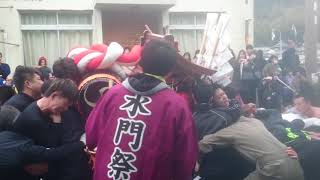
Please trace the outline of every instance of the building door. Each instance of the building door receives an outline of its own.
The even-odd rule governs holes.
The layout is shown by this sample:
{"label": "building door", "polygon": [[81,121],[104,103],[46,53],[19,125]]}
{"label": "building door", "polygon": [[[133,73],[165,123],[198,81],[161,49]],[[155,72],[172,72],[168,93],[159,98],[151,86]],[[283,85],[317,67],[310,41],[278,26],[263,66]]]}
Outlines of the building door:
{"label": "building door", "polygon": [[105,44],[109,44],[109,43],[114,41],[120,43],[124,47],[131,47],[136,44],[140,44],[140,37],[145,29],[145,25],[147,25],[156,33],[160,33],[162,34],[161,30],[162,26],[162,15],[160,11],[159,12],[155,11],[151,12],[145,11],[132,10],[128,11],[106,11],[102,13],[103,38]]}

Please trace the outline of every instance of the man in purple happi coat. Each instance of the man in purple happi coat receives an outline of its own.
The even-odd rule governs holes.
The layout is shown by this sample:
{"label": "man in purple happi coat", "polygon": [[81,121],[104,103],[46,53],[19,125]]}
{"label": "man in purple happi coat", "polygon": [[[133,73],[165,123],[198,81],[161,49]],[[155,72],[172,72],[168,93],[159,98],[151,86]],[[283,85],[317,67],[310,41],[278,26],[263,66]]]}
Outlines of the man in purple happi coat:
{"label": "man in purple happi coat", "polygon": [[140,64],[144,73],[134,75],[125,80],[121,85],[118,85],[109,90],[100,100],[89,116],[86,125],[86,132],[87,146],[91,149],[97,148],[96,160],[94,176],[94,180],[191,180],[193,171],[197,158],[198,148],[194,123],[192,119],[192,115],[184,99],[169,88],[164,79],[175,67],[177,59],[177,52],[171,45],[164,41],[160,40],[152,40],[146,44],[142,53]]}

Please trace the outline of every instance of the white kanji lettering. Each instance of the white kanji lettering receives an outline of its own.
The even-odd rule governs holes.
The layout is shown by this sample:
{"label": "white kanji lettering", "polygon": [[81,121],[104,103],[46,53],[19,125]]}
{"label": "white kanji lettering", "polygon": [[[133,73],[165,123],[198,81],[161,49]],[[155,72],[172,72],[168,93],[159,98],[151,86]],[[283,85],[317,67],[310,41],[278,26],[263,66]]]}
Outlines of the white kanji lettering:
{"label": "white kanji lettering", "polygon": [[109,178],[113,178],[113,180],[130,180],[131,173],[136,172],[137,172],[137,168],[132,164],[136,161],[136,157],[133,153],[129,152],[123,152],[120,148],[116,147],[111,157],[111,161],[107,166],[109,170],[108,172],[108,176]]}
{"label": "white kanji lettering", "polygon": [[121,141],[123,134],[127,134],[131,136],[133,136],[133,138],[132,142],[129,143],[129,145],[132,151],[135,152],[139,151],[141,147],[144,135],[144,130],[145,132],[146,125],[143,121],[126,119],[122,118],[118,118],[118,123],[116,131],[114,138],[114,143],[115,145],[119,145]]}
{"label": "white kanji lettering", "polygon": [[152,102],[152,100],[150,97],[138,95],[131,96],[127,95],[125,95],[124,98],[125,102],[124,104],[120,106],[120,110],[125,110],[127,113],[129,118],[133,119],[137,117],[138,115],[142,115],[147,116],[151,115],[151,111],[145,106]]}

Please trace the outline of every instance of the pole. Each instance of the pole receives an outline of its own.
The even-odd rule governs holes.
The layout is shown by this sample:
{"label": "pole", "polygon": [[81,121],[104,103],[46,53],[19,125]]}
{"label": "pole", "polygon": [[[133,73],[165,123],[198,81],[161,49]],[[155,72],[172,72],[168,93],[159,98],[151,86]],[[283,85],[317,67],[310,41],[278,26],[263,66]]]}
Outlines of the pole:
{"label": "pole", "polygon": [[[281,30],[279,30],[280,36],[280,48],[279,59],[282,55],[283,50],[282,41],[282,35]],[[281,59],[282,59],[282,58],[281,57]]]}
{"label": "pole", "polygon": [[318,0],[305,0],[305,38],[304,36],[305,42],[305,48],[304,46],[305,54],[305,65],[307,73],[309,78],[311,78],[311,74],[316,72],[317,70],[317,43],[318,39],[317,34],[318,18],[317,14],[318,10]]}

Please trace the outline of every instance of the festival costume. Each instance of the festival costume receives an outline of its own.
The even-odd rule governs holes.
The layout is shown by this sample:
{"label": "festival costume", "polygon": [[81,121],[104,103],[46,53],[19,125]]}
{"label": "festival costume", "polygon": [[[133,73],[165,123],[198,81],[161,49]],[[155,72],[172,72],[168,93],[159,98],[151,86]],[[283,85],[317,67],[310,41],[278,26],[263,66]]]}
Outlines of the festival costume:
{"label": "festival costume", "polygon": [[198,150],[197,149],[195,129],[191,113],[185,101],[173,91],[169,89],[165,83],[151,76],[143,74],[140,74],[129,78],[120,85],[118,85],[109,90],[101,99],[88,118],[86,126],[86,134],[87,146],[91,149],[97,148],[95,171],[94,176],[94,180],[123,180],[127,179],[134,180],[150,180],[179,179],[187,180],[192,178],[192,173],[197,157]]}
{"label": "festival costume", "polygon": [[[109,46],[101,44],[94,45],[89,48],[79,47],[70,50],[67,57],[72,58],[82,74],[83,79],[78,87],[79,91],[78,108],[84,117],[88,116],[86,128],[87,143],[94,162],[94,179],[135,179],[140,180],[159,179],[191,179],[193,170],[197,156],[197,148],[195,131],[189,107],[183,98],[179,97],[175,92],[168,87],[162,78],[149,74],[135,75],[120,83],[130,75],[142,72],[137,67],[144,44],[151,39],[158,38],[165,39],[177,47],[173,37],[169,35],[163,36],[154,34],[148,29],[141,39],[141,44],[134,46],[128,54],[122,54],[123,49],[118,43],[112,42]],[[179,77],[199,76],[203,74],[213,74],[213,70],[201,67],[185,60],[181,55],[178,54],[178,64],[176,72],[182,72]],[[132,97],[147,101],[147,111],[133,116],[124,109],[132,110],[123,103],[132,99]],[[118,128],[118,122],[123,129],[115,145],[112,137]],[[121,160],[126,160],[124,169],[119,168],[116,163]],[[172,88],[178,85],[185,80],[172,80]],[[132,145],[138,140],[144,143],[138,149]],[[144,136],[136,133],[143,126]],[[96,152],[94,147],[98,147]]]}

